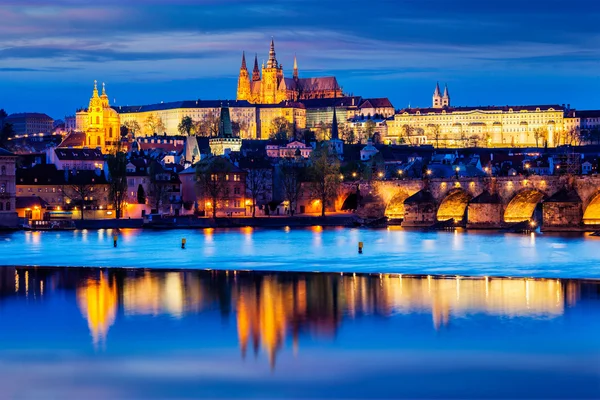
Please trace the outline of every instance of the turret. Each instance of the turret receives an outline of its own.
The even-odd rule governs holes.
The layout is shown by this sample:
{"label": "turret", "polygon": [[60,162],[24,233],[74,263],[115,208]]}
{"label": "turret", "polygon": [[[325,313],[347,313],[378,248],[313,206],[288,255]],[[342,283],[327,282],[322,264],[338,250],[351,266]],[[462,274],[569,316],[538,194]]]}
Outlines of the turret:
{"label": "turret", "polygon": [[294,58],[293,74],[293,78],[294,80],[298,80],[299,76],[298,71],[297,60],[295,55]]}
{"label": "turret", "polygon": [[437,84],[436,82],[436,87],[433,96],[432,108],[443,108],[441,91],[439,85],[439,81]]}
{"label": "turret", "polygon": [[252,81],[257,82],[255,81],[260,81],[261,77],[260,73],[259,66],[257,58],[257,54],[255,54],[254,66],[253,71],[252,77]]}
{"label": "turret", "polygon": [[269,58],[269,59],[267,63],[267,68],[277,68],[278,66],[274,45],[274,42],[273,38],[270,45]]}
{"label": "turret", "polygon": [[238,80],[237,95],[237,100],[249,100],[251,92],[250,85],[250,81],[249,74],[247,69],[245,57],[245,53],[243,53],[242,58],[242,62],[239,76]]}
{"label": "turret", "polygon": [[449,107],[450,105],[450,97],[448,89],[447,84],[445,86],[444,93],[442,99],[442,106],[445,107]]}

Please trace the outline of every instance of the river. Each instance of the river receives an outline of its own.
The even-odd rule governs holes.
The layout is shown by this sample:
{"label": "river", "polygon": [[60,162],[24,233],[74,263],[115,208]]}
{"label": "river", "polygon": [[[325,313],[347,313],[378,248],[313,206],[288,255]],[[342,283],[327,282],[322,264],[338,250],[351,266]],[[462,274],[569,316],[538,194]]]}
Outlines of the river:
{"label": "river", "polygon": [[[587,235],[517,234],[475,231],[438,231],[428,232],[407,230],[392,227],[380,230],[313,227],[309,228],[257,229],[252,228],[151,231],[147,230],[123,229],[118,232],[118,247],[113,248],[113,230],[93,230],[50,232],[20,232],[0,234],[0,265],[76,266],[166,268],[288,271],[351,272],[483,276],[511,276],[565,278],[600,278],[600,238]],[[364,253],[358,254],[358,242],[364,242]],[[186,250],[181,249],[181,239],[186,238]]]}

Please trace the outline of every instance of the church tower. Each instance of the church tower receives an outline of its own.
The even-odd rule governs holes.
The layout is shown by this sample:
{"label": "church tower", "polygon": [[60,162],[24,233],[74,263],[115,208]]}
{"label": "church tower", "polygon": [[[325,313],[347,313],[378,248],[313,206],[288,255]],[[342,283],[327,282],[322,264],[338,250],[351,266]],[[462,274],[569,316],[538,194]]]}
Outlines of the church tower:
{"label": "church tower", "polygon": [[283,72],[282,68],[277,62],[273,38],[270,46],[269,59],[266,65],[262,70],[261,89],[261,103],[266,104],[275,104],[286,99],[278,100],[278,90],[280,81],[283,79]]}
{"label": "church tower", "polygon": [[250,77],[247,69],[245,57],[245,53],[243,53],[242,58],[242,62],[240,70],[239,79],[238,77],[237,98],[239,100],[250,100],[251,96]]}
{"label": "church tower", "polygon": [[256,82],[261,80],[260,70],[259,70],[257,54],[255,54],[254,66],[253,70],[252,79],[253,82]]}
{"label": "church tower", "polygon": [[293,76],[293,78],[296,82],[299,78],[298,69],[296,56],[294,56]]}
{"label": "church tower", "polygon": [[[97,81],[94,81],[94,85],[92,97],[90,99],[88,110],[88,127],[86,133],[86,143],[88,147],[95,148],[99,147],[104,149],[104,111],[104,98],[101,98],[98,93]],[[103,97],[105,96],[104,89],[103,91]]]}
{"label": "church tower", "polygon": [[442,106],[445,107],[450,107],[450,97],[448,89],[447,84],[445,86],[444,93],[442,99]]}
{"label": "church tower", "polygon": [[443,100],[438,82],[435,89],[433,96],[433,103],[432,107],[435,108],[442,108],[443,106]]}

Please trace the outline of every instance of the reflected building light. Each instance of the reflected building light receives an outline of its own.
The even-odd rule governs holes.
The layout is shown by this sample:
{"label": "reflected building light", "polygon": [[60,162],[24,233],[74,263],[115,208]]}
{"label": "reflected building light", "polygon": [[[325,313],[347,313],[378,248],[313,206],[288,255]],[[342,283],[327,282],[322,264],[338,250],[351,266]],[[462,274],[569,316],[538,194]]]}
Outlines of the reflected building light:
{"label": "reflected building light", "polygon": [[203,304],[203,296],[197,280],[190,278],[187,287],[184,281],[184,272],[169,272],[165,274],[147,271],[140,277],[127,278],[124,283],[123,292],[124,315],[150,315],[154,316],[166,314],[179,319],[188,311],[201,309]]}
{"label": "reflected building light", "polygon": [[77,289],[77,302],[81,312],[87,321],[93,340],[95,346],[100,342],[105,342],[108,331],[115,321],[118,302],[117,288],[115,281],[109,282],[106,274],[102,272],[98,280],[92,279],[87,279],[83,285]]}
{"label": "reflected building light", "polygon": [[19,289],[19,275],[17,271],[15,269],[15,293],[18,293]]}
{"label": "reflected building light", "polygon": [[26,296],[28,296],[29,288],[29,271],[25,271],[25,288]]}

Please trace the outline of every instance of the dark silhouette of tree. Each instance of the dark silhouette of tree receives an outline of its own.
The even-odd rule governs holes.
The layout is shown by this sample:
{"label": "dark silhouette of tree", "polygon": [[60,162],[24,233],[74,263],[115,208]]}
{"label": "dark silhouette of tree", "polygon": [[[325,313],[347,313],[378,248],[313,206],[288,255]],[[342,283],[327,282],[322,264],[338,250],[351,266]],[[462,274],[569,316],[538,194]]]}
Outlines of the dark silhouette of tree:
{"label": "dark silhouette of tree", "polygon": [[281,167],[281,184],[284,196],[284,200],[287,200],[289,204],[289,211],[291,216],[293,216],[296,210],[299,198],[302,194],[302,180],[304,169],[286,160]]}
{"label": "dark silhouette of tree", "polygon": [[340,182],[339,175],[340,169],[338,155],[332,151],[327,143],[321,143],[311,154],[311,164],[308,171],[308,175],[310,180],[310,188],[311,196],[320,202],[321,212],[321,216],[324,217],[326,206],[336,197]]}
{"label": "dark silhouette of tree", "polygon": [[109,175],[109,198],[115,210],[116,219],[120,219],[122,215],[122,208],[127,197],[127,176],[126,171],[127,161],[127,157],[125,153],[120,151],[117,151],[113,154],[108,155],[107,159],[107,163]]}
{"label": "dark silhouette of tree", "polygon": [[190,116],[184,116],[178,126],[178,130],[181,135],[185,135],[189,136],[191,133],[194,127],[194,122]]}
{"label": "dark silhouette of tree", "polygon": [[138,185],[137,194],[137,203],[140,204],[145,204],[146,202],[146,194],[143,186],[141,184]]}

